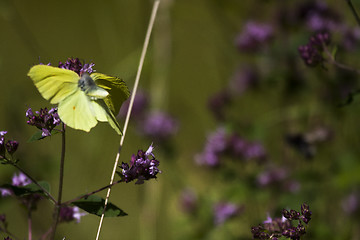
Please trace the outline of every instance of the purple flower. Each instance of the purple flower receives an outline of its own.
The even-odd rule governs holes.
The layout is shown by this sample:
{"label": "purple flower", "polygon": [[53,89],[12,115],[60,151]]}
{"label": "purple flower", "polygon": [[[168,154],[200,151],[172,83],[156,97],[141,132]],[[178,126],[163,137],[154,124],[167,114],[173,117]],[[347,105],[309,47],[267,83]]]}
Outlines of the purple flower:
{"label": "purple flower", "polygon": [[[306,232],[305,226],[303,224],[307,224],[311,219],[311,212],[308,205],[304,203],[301,206],[301,212],[297,212],[296,210],[282,210],[283,215],[281,218],[277,218],[273,219],[269,216],[263,223],[263,224],[256,227],[252,227],[251,230],[254,239],[277,239],[283,237],[289,238],[295,240],[299,240],[301,236],[305,234]],[[293,227],[292,221],[296,221],[298,222],[297,226]]]}
{"label": "purple flower", "polygon": [[[138,91],[135,97],[132,108],[131,117],[137,120],[143,119],[145,114],[145,110],[147,109],[149,102],[148,95],[146,95],[142,90]],[[130,98],[123,103],[120,109],[120,113],[118,114],[122,117],[125,117],[127,113],[130,101]]]}
{"label": "purple flower", "polygon": [[188,188],[182,191],[180,197],[180,206],[183,211],[187,213],[192,213],[196,211],[197,206],[198,202],[197,204],[198,199],[196,194],[192,189]]}
{"label": "purple flower", "polygon": [[216,225],[220,225],[230,218],[234,217],[240,214],[241,213],[243,208],[236,204],[225,202],[220,202],[214,205],[214,207],[213,212],[214,210],[214,224]]}
{"label": "purple flower", "polygon": [[282,168],[274,168],[265,171],[259,174],[257,178],[257,182],[259,186],[264,187],[269,186],[267,185],[278,183],[282,183],[288,176],[288,172],[286,169]]}
{"label": "purple flower", "polygon": [[235,41],[236,42],[236,46],[242,51],[247,51],[249,52],[258,50],[258,49],[272,38],[273,34],[273,30],[272,26],[268,24],[264,24],[251,21],[250,21],[245,24],[245,25],[242,31],[237,37]]}
{"label": "purple flower", "polygon": [[63,206],[60,210],[59,218],[60,216],[60,222],[70,222],[74,220],[78,223],[80,222],[80,218],[83,216],[87,215],[88,214],[84,212],[80,212],[80,209],[77,207]]}
{"label": "purple flower", "polygon": [[15,186],[25,186],[31,183],[32,182],[26,175],[21,172],[18,175],[15,173],[12,179],[12,185]]}
{"label": "purple flower", "polygon": [[152,144],[147,151],[139,150],[137,155],[133,154],[131,159],[130,164],[123,162],[121,166],[119,166],[122,170],[118,173],[125,182],[127,183],[137,179],[136,184],[143,184],[145,180],[148,180],[152,178],[157,178],[156,175],[162,172],[158,169],[159,161],[155,159],[153,152],[152,154],[153,148]]}
{"label": "purple flower", "polygon": [[5,197],[10,196],[14,193],[9,189],[5,188],[0,188],[0,192],[2,197]]}
{"label": "purple flower", "polygon": [[225,110],[224,108],[231,103],[231,97],[229,92],[227,89],[217,93],[210,98],[208,102],[208,106],[214,115],[216,119],[220,120],[224,120],[225,116],[224,111]]}
{"label": "purple flower", "polygon": [[208,135],[207,141],[203,151],[199,154],[195,155],[195,162],[200,165],[204,165],[213,167],[219,165],[219,160],[220,154],[224,152],[226,150],[227,144],[227,137],[225,129],[221,127],[216,130]]}
{"label": "purple flower", "polygon": [[356,192],[353,192],[344,199],[343,200],[341,205],[344,212],[349,215],[352,214],[356,213],[360,209],[360,205],[359,196]]}
{"label": "purple flower", "polygon": [[6,144],[6,148],[8,153],[11,155],[15,153],[18,147],[19,143],[17,141],[13,140],[8,140]]}
{"label": "purple flower", "polygon": [[26,116],[28,119],[27,124],[37,127],[37,128],[42,130],[42,136],[44,137],[51,136],[51,131],[57,126],[61,123],[61,121],[59,117],[57,112],[57,108],[51,108],[48,112],[47,108],[42,109],[42,108],[34,114],[31,108],[29,108],[26,112]]}
{"label": "purple flower", "polygon": [[236,71],[230,82],[230,89],[236,93],[234,94],[242,94],[248,89],[257,85],[259,81],[259,77],[257,71],[252,67],[244,67]]}
{"label": "purple flower", "polygon": [[162,112],[154,112],[149,115],[145,120],[143,124],[143,134],[152,138],[154,138],[158,140],[163,141],[176,134],[176,133],[178,129],[178,124],[176,120],[174,118],[167,114]]}
{"label": "purple flower", "polygon": [[58,67],[61,68],[70,70],[76,72],[80,77],[83,73],[87,72],[86,73],[90,74],[95,71],[91,68],[95,65],[94,63],[84,64],[81,63],[79,59],[80,58],[68,58],[66,62],[65,63],[59,62],[59,63]]}
{"label": "purple flower", "polygon": [[229,138],[228,145],[229,153],[233,155],[235,157],[239,157],[244,159],[245,160],[250,160],[254,159],[259,160],[264,160],[266,157],[266,151],[262,144],[258,142],[251,142],[247,140],[244,139],[236,134],[234,134]]}
{"label": "purple flower", "polygon": [[318,33],[311,37],[310,38],[309,42],[305,45],[299,46],[298,51],[305,64],[311,67],[314,67],[320,64],[324,61],[322,54],[324,47],[330,43],[330,34],[325,32],[326,33]]}
{"label": "purple flower", "polygon": [[4,158],[5,156],[5,139],[4,135],[8,132],[6,131],[0,131],[0,159]]}

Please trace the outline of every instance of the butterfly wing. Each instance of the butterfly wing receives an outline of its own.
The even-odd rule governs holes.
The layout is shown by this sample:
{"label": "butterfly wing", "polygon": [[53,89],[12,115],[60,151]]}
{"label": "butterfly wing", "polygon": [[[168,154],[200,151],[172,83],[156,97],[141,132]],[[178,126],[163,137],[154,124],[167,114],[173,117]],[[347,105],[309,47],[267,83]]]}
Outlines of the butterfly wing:
{"label": "butterfly wing", "polygon": [[124,81],[116,77],[108,76],[104,74],[98,73],[93,73],[90,75],[95,82],[97,86],[98,86],[106,90],[109,94],[105,99],[104,97],[104,101],[108,108],[112,111],[114,115],[117,115],[123,102],[130,96],[130,93]]}
{"label": "butterfly wing", "polygon": [[67,125],[72,128],[82,130],[88,132],[97,124],[97,119],[94,113],[93,105],[93,101],[82,91],[79,88],[78,90],[60,102],[58,106],[58,113],[61,120]]}
{"label": "butterfly wing", "polygon": [[103,122],[108,122],[115,131],[120,135],[122,135],[122,130],[121,132],[120,126],[116,119],[116,118],[113,113],[108,107],[104,101],[103,99],[99,99],[95,101],[92,101],[92,108],[97,120]]}
{"label": "butterfly wing", "polygon": [[59,103],[75,92],[78,88],[78,82],[79,78],[78,74],[73,71],[45,65],[35,65],[29,70],[28,75],[33,81],[35,85],[41,94],[46,100],[50,100],[50,103],[53,104]]}

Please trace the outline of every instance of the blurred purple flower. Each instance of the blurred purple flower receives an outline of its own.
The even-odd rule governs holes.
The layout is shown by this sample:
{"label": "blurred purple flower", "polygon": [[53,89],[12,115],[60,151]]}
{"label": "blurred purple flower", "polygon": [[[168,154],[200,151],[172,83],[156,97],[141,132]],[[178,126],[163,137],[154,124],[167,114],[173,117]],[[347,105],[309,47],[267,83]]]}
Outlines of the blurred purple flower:
{"label": "blurred purple flower", "polygon": [[217,120],[224,120],[225,116],[224,111],[225,110],[224,108],[231,103],[231,97],[229,92],[226,88],[226,90],[221,91],[210,97],[210,98],[208,101],[208,106],[209,108],[212,112]]}
{"label": "blurred purple flower", "polygon": [[245,160],[250,160],[255,159],[261,161],[265,159],[266,157],[266,151],[262,144],[257,142],[250,142],[242,138],[236,134],[234,134],[229,138],[228,145],[229,153],[235,157],[239,157]]}
{"label": "blurred purple flower", "polygon": [[330,43],[330,34],[326,32],[322,33],[318,33],[309,38],[309,42],[305,45],[300,46],[298,47],[298,51],[305,64],[311,67],[314,67],[320,64],[325,60],[322,55],[322,54],[324,47]]}
{"label": "blurred purple flower", "polygon": [[243,28],[242,32],[238,35],[235,41],[235,43],[239,50],[244,51],[250,52],[258,50],[261,47],[271,39],[273,35],[273,29],[271,25],[267,24],[259,23],[251,21],[248,21]]}
{"label": "blurred purple flower", "polygon": [[[26,175],[21,172],[18,175],[15,173],[12,178],[12,184],[13,186],[22,187],[27,185],[31,183],[32,182]],[[11,189],[4,188],[0,188],[0,190],[2,197],[10,196],[14,194],[13,193]]]}
{"label": "blurred purple flower", "polygon": [[288,176],[288,172],[286,169],[282,168],[274,168],[265,171],[261,173],[257,176],[257,182],[260,187],[265,187],[271,184],[280,183],[285,180]]}
{"label": "blurred purple flower", "polygon": [[51,108],[48,112],[47,108],[42,109],[42,108],[34,114],[31,108],[29,108],[26,112],[26,116],[29,120],[28,119],[27,124],[34,126],[41,130],[42,130],[42,136],[44,137],[51,136],[51,131],[57,126],[61,123],[61,121],[59,117],[57,112],[57,108]]}
{"label": "blurred purple flower", "polygon": [[217,226],[222,224],[227,220],[231,218],[240,215],[243,210],[243,206],[240,206],[236,204],[227,202],[220,202],[215,204],[213,209],[214,215],[214,224]]}
{"label": "blurred purple flower", "polygon": [[5,188],[0,188],[0,192],[2,197],[5,197],[10,196],[14,193],[9,189]]}
{"label": "blurred purple flower", "polygon": [[137,179],[136,184],[143,184],[144,180],[148,180],[152,178],[157,178],[156,175],[162,172],[158,169],[159,161],[155,159],[153,152],[153,146],[151,145],[147,151],[139,150],[137,155],[133,154],[131,159],[130,164],[122,162],[121,166],[119,166],[122,170],[118,173],[125,182],[127,183]]}
{"label": "blurred purple flower", "polygon": [[80,212],[80,209],[77,207],[75,207],[65,206],[60,209],[59,219],[60,217],[60,222],[70,222],[74,220],[78,223],[80,222],[80,218],[83,216],[87,215],[88,214],[84,212]]}
{"label": "blurred purple flower", "polygon": [[355,49],[355,48],[359,46],[360,36],[360,28],[358,27],[354,27],[356,28],[344,28],[342,36],[343,36],[341,46],[345,48],[346,50],[351,51]]}
{"label": "blurred purple flower", "polygon": [[195,156],[195,162],[200,165],[204,165],[213,167],[218,165],[219,163],[219,154],[223,153],[226,149],[227,145],[227,138],[225,129],[226,128],[220,127],[213,132],[209,134],[203,151]]}
{"label": "blurred purple flower", "polygon": [[196,193],[191,189],[189,188],[187,188],[183,190],[180,195],[180,206],[182,210],[186,213],[192,213],[196,211],[197,206],[198,202],[197,203],[198,199]]}
{"label": "blurred purple flower", "polygon": [[239,94],[240,95],[250,88],[256,86],[259,80],[258,72],[252,67],[244,67],[236,71],[234,75],[230,81],[230,88],[235,94]]}
{"label": "blurred purple flower", "polygon": [[[131,116],[134,120],[138,120],[143,119],[143,118],[145,115],[145,110],[147,109],[149,102],[148,96],[142,91],[140,90],[141,91],[138,90],[135,97],[132,109]],[[120,109],[119,115],[122,117],[125,117],[127,113],[130,101],[130,98],[123,103]]]}
{"label": "blurred purple flower", "polygon": [[1,159],[5,157],[5,149],[6,151],[5,144],[5,139],[4,135],[7,134],[7,131],[0,131],[0,159]]}
{"label": "blurred purple flower", "polygon": [[12,185],[15,186],[25,186],[31,183],[32,182],[26,175],[21,172],[18,175],[15,173],[12,179]]}
{"label": "blurred purple flower", "polygon": [[90,74],[95,71],[91,68],[95,65],[94,63],[84,64],[78,59],[80,58],[68,58],[65,63],[59,62],[58,67],[61,68],[70,70],[76,72],[80,77],[83,73],[87,72],[86,73]]}
{"label": "blurred purple flower", "polygon": [[178,123],[174,118],[167,114],[163,112],[154,112],[150,114],[149,114],[145,120],[144,121],[142,130],[144,135],[148,136],[148,137],[156,139],[160,141],[163,141],[175,135],[178,129]]}
{"label": "blurred purple flower", "polygon": [[8,140],[6,144],[6,148],[7,152],[11,155],[15,153],[18,147],[19,143],[17,141],[13,140]]}
{"label": "blurred purple flower", "polygon": [[342,200],[342,203],[341,203],[343,211],[347,214],[350,215],[355,213],[359,211],[360,207],[359,195],[355,192],[352,193]]}

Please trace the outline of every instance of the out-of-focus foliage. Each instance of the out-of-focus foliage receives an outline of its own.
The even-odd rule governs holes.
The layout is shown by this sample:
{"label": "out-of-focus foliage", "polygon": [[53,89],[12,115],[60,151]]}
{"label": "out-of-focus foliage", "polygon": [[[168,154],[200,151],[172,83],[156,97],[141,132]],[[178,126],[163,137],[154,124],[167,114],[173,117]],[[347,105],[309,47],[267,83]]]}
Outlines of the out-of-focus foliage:
{"label": "out-of-focus foliage", "polygon": [[[251,227],[264,222],[268,217],[279,218],[283,209],[297,209],[304,202],[309,205],[313,215],[303,239],[359,239],[360,163],[359,137],[360,107],[357,93],[359,89],[359,57],[360,29],[346,1],[262,0],[248,1],[226,0],[162,0],[140,84],[147,100],[140,101],[138,117],[131,120],[120,161],[129,162],[132,153],[153,143],[163,172],[157,176],[157,180],[140,185],[122,184],[113,188],[111,201],[127,213],[126,217],[105,219],[101,236],[105,239],[163,240],[169,239],[252,239]],[[26,143],[35,130],[26,124],[25,110],[51,107],[40,95],[26,74],[31,66],[40,63],[64,61],[69,57],[78,57],[87,62],[95,62],[97,71],[122,78],[132,88],[142,45],[153,1],[138,0],[102,1],[21,1],[2,0],[0,4],[0,24],[2,31],[0,40],[1,104],[0,130],[8,131],[6,137],[16,139],[20,144],[16,153],[21,162],[21,166],[39,180],[47,180],[56,192],[60,154],[60,133],[37,142]],[[105,124],[99,124],[89,134],[69,129],[67,133],[67,147],[65,168],[64,201],[108,184],[119,140],[118,136]],[[58,227],[58,235],[67,239],[90,239],[95,237],[99,219],[94,216],[84,216],[79,224],[64,224]],[[24,239],[27,234],[26,213],[12,200],[0,199],[0,213],[6,213],[10,231]],[[34,215],[33,234],[39,234],[48,227],[52,206],[44,203]],[[14,171],[10,166],[0,166],[0,183],[8,183]],[[330,38],[319,41],[309,39],[316,34],[329,33]],[[353,0],[354,6],[360,11],[360,1]],[[120,126],[125,121],[120,113]]]}

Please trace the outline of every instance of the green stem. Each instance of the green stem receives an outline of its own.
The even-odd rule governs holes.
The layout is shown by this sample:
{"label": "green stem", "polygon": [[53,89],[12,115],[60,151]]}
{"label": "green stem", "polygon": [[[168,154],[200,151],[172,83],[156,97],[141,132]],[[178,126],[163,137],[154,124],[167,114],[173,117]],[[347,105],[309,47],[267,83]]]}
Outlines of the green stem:
{"label": "green stem", "polygon": [[64,170],[65,154],[65,126],[63,122],[62,124],[62,141],[61,158],[60,165],[59,184],[58,199],[54,209],[53,222],[52,230],[50,239],[54,239],[55,238],[55,234],[59,218],[60,211],[61,209],[61,205],[63,185]]}
{"label": "green stem", "polygon": [[32,221],[31,214],[31,210],[28,210],[28,240],[32,240]]}
{"label": "green stem", "polygon": [[331,53],[325,44],[323,44],[323,47],[324,51],[328,58],[327,59],[328,61],[337,67],[344,70],[357,73],[358,74],[360,74],[360,70],[356,69],[341,63],[337,62],[335,58]]}
{"label": "green stem", "polygon": [[25,175],[35,184],[45,193],[53,203],[56,203],[56,201],[54,197],[43,187],[33,178],[24,170],[19,166],[17,164],[10,161],[9,160],[10,164],[11,164],[21,172]]}
{"label": "green stem", "polygon": [[359,16],[356,11],[356,10],[351,1],[352,0],[346,0],[356,20],[359,26],[360,26],[360,20]]}
{"label": "green stem", "polygon": [[84,198],[89,197],[89,196],[104,190],[113,186],[114,185],[119,184],[117,183],[123,182],[123,180],[119,180],[113,183],[103,187],[99,189],[86,194],[84,194],[80,196],[75,198],[62,203],[62,205],[67,205],[71,203],[81,199]]}

